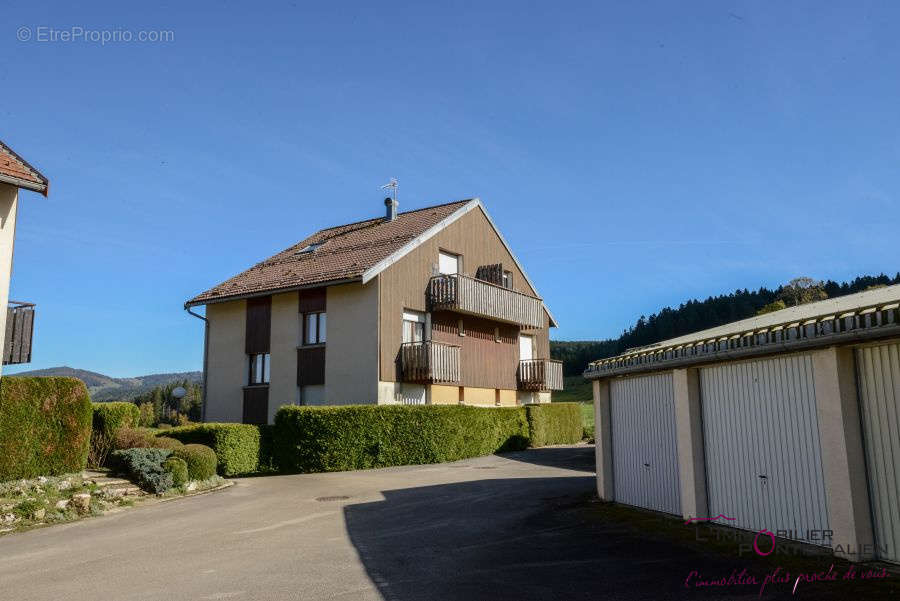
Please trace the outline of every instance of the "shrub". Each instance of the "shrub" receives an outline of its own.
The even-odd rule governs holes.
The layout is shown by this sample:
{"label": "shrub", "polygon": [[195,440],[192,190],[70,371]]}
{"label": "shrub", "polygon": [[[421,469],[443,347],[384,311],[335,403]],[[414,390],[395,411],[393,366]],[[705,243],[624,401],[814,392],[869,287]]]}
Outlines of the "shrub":
{"label": "shrub", "polygon": [[169,429],[173,427],[171,424],[165,423],[159,423],[157,426],[158,429]]}
{"label": "shrub", "polygon": [[158,436],[156,437],[152,437],[151,443],[149,446],[153,448],[163,448],[173,450],[184,445],[182,442],[176,439],[165,436]]}
{"label": "shrub", "polygon": [[121,450],[135,448],[150,448],[154,446],[153,442],[155,438],[151,431],[143,428],[126,428],[119,429],[116,435],[113,445],[114,449]]}
{"label": "shrub", "polygon": [[461,406],[371,406],[315,407],[283,406],[276,414],[273,439],[275,461],[281,470],[308,472],[337,471],[398,465],[436,463],[489,454],[498,451],[526,448],[528,441],[528,425],[524,408],[481,408]]}
{"label": "shrub", "polygon": [[167,472],[172,475],[174,486],[179,487],[184,486],[188,481],[188,465],[183,459],[171,456],[163,462],[163,469]]}
{"label": "shrub", "polygon": [[155,425],[156,421],[155,409],[153,403],[145,403],[138,405],[139,411],[139,417],[137,426],[142,427],[151,427]]}
{"label": "shrub", "polygon": [[111,463],[115,465],[117,470],[127,474],[139,484],[143,489],[157,494],[162,493],[174,486],[174,480],[173,475],[164,469],[163,464],[173,451],[166,449],[133,448],[114,451],[111,456]]}
{"label": "shrub", "polygon": [[527,415],[531,441],[531,446],[536,447],[557,444],[568,444],[580,441],[583,435],[582,415],[581,408],[578,403],[568,403],[564,402],[536,405],[530,405],[526,406]]}
{"label": "shrub", "polygon": [[159,437],[171,437],[187,444],[193,443],[206,445],[214,450],[217,458],[217,470],[220,475],[231,476],[253,473],[271,467],[271,427],[230,423],[208,423],[170,429],[159,435]]}
{"label": "shrub", "polygon": [[0,481],[77,472],[85,469],[90,444],[92,409],[87,389],[81,381],[73,378],[47,377],[3,377],[0,381]]}
{"label": "shrub", "polygon": [[191,480],[206,480],[216,475],[216,469],[217,461],[215,452],[209,447],[201,444],[188,444],[171,451],[172,455],[185,461],[187,465],[188,475]]}
{"label": "shrub", "polygon": [[138,426],[140,413],[137,406],[129,402],[92,403],[93,412],[91,442],[88,460],[91,466],[100,466],[104,464],[109,453],[113,448],[116,435],[121,428]]}

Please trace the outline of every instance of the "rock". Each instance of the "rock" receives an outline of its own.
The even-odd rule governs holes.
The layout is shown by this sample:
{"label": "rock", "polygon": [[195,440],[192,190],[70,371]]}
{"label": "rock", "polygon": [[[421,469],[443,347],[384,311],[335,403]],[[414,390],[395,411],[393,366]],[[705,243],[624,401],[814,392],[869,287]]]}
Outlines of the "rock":
{"label": "rock", "polygon": [[185,487],[186,491],[194,491],[197,487],[197,482],[195,481],[191,481],[187,483]]}
{"label": "rock", "polygon": [[65,510],[67,509],[69,504],[69,500],[59,500],[55,505],[55,509],[60,510]]}
{"label": "rock", "polygon": [[62,491],[63,490],[68,490],[72,485],[71,481],[67,479],[62,479],[64,480],[59,481],[57,485],[58,490]]}
{"label": "rock", "polygon": [[13,513],[8,513],[0,516],[0,522],[4,525],[8,525],[13,524],[19,521],[21,519]]}
{"label": "rock", "polygon": [[39,476],[37,480],[42,485],[46,484],[48,482],[48,478],[43,476]]}
{"label": "rock", "polygon": [[46,514],[46,509],[42,508],[35,510],[32,515],[32,518],[36,520],[43,520]]}
{"label": "rock", "polygon": [[90,507],[91,495],[88,493],[77,493],[72,496],[71,500],[73,505],[77,510],[82,511],[88,511]]}

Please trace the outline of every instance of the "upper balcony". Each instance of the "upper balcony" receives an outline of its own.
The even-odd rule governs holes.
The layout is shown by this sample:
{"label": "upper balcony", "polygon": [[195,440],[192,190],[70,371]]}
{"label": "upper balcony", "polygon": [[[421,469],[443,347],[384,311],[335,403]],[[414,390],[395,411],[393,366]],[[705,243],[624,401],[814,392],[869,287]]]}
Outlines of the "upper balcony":
{"label": "upper balcony", "polygon": [[532,359],[530,360],[521,360],[518,367],[517,378],[519,390],[540,391],[563,390],[563,377],[562,362],[557,360],[541,359]]}
{"label": "upper balcony", "polygon": [[460,381],[460,346],[429,341],[402,343],[400,351],[400,364],[403,382],[434,383],[455,383]]}
{"label": "upper balcony", "polygon": [[434,276],[430,279],[426,293],[428,304],[431,310],[448,310],[483,317],[497,321],[515,324],[527,328],[540,328],[544,326],[542,303],[541,299],[481,280],[459,274]]}
{"label": "upper balcony", "polygon": [[31,359],[35,304],[10,301],[8,305],[2,357],[2,365],[30,363]]}

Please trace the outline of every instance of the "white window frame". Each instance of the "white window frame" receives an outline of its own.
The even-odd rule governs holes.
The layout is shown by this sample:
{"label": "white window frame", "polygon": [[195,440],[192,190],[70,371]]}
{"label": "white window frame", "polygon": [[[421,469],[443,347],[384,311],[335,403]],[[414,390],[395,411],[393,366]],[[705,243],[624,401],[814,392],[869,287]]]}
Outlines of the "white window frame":
{"label": "white window frame", "polygon": [[253,353],[248,355],[247,386],[269,385],[270,381],[270,364],[271,360],[270,353]]}
{"label": "white window frame", "polygon": [[[325,344],[327,340],[327,313],[324,311],[311,311],[303,314],[302,335],[303,346],[311,346]],[[310,336],[310,330],[314,330],[314,334],[311,341]],[[311,322],[313,325],[312,329],[310,326]]]}
{"label": "white window frame", "polygon": [[[426,315],[424,312],[406,309],[404,308],[402,320],[402,332],[401,334],[403,343],[421,342],[426,339]],[[407,324],[416,324],[409,327],[412,333],[411,340],[407,340]],[[417,341],[415,334],[417,330],[421,332],[420,338]]]}
{"label": "white window frame", "polygon": [[[446,251],[440,250],[438,260],[438,270],[441,275],[451,275],[461,273],[461,255]],[[452,261],[453,267],[451,272],[450,262]]]}

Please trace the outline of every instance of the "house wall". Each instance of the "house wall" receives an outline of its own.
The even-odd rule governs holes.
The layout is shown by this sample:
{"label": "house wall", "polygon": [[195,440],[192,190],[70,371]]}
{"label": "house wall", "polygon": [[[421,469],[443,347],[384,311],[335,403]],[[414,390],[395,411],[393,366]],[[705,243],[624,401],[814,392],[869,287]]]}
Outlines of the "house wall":
{"label": "house wall", "polygon": [[274,416],[280,406],[287,404],[297,404],[299,400],[299,389],[297,385],[297,349],[300,339],[299,294],[296,292],[273,295],[271,304],[270,373],[268,412],[270,424],[274,421]]}
{"label": "house wall", "polygon": [[246,383],[247,375],[247,362],[245,350],[246,320],[246,301],[239,300],[207,305],[206,314],[209,326],[206,422],[241,422],[243,414],[243,387]]}
{"label": "house wall", "polygon": [[[460,369],[464,386],[484,388],[495,388],[515,390],[517,386],[516,372],[519,358],[518,336],[519,329],[516,325],[502,324],[485,319],[449,312],[441,311],[432,314],[432,339],[437,342],[460,346]],[[462,319],[465,336],[460,336],[458,323]],[[499,343],[495,337],[495,328],[499,328]]]}
{"label": "house wall", "polygon": [[9,298],[9,288],[11,276],[17,211],[18,188],[7,184],[0,183],[0,355],[2,355],[7,313],[6,309]]}
{"label": "house wall", "polygon": [[377,403],[379,394],[378,385],[378,316],[379,284],[377,278],[365,285],[355,283],[327,287],[327,331],[325,373],[325,401],[329,404],[344,404]]}
{"label": "house wall", "polygon": [[[402,340],[402,314],[404,309],[426,311],[426,286],[438,261],[439,250],[443,250],[462,255],[461,273],[473,276],[480,265],[502,263],[505,269],[513,272],[513,289],[532,295],[536,295],[480,208],[476,207],[379,274],[380,315],[379,326],[381,343],[380,356],[380,380],[387,382],[398,382],[397,357]],[[515,362],[507,369],[496,368],[513,360],[506,345],[492,343],[483,347],[469,340],[463,343],[487,353],[480,362],[467,368],[465,353],[461,358],[463,386],[515,389]],[[538,358],[549,358],[549,330],[545,328],[535,332]],[[458,339],[452,344],[461,344]]]}

